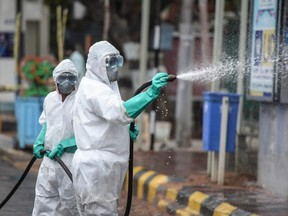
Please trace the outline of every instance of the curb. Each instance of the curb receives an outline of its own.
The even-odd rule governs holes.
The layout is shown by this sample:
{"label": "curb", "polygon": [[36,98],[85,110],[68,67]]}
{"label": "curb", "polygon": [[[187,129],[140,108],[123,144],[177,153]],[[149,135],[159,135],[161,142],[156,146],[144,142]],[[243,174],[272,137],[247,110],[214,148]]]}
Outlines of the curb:
{"label": "curb", "polygon": [[[221,200],[214,195],[210,196],[202,192],[193,190],[193,187],[189,186],[185,186],[178,190],[174,188],[170,188],[163,185],[166,183],[173,182],[178,182],[182,179],[177,179],[166,175],[160,174],[154,171],[146,169],[141,166],[135,166],[133,170],[133,193],[137,198],[148,201],[148,203],[153,204],[157,206],[161,213],[171,215],[182,216],[203,215],[207,216],[211,215],[216,216],[257,216],[257,215],[243,210],[226,202],[226,200]],[[128,187],[127,177],[125,181],[126,187],[126,192]]]}
{"label": "curb", "polygon": [[[154,203],[156,199],[158,194],[162,192],[166,192],[162,189],[161,185],[169,182],[169,176],[164,175],[156,173],[155,171],[148,170],[141,166],[135,166],[133,169],[133,193],[137,198],[142,199],[148,201],[148,203]],[[126,174],[125,184],[126,188],[125,186],[126,191],[128,191],[128,177]]]}

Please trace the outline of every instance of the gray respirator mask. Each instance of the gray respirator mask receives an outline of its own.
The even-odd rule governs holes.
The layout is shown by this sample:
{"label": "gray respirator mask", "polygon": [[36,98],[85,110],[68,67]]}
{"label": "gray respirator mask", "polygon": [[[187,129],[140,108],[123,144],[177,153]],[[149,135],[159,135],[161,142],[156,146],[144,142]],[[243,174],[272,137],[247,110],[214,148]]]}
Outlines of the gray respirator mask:
{"label": "gray respirator mask", "polygon": [[117,80],[118,76],[118,71],[123,65],[124,60],[122,56],[117,54],[112,54],[114,55],[108,55],[106,58],[106,65],[107,75],[110,82],[113,82]]}
{"label": "gray respirator mask", "polygon": [[61,75],[56,78],[57,87],[60,93],[68,95],[69,94],[73,91],[75,90],[75,86],[77,82],[77,77],[71,73],[69,72],[65,72],[61,74]]}

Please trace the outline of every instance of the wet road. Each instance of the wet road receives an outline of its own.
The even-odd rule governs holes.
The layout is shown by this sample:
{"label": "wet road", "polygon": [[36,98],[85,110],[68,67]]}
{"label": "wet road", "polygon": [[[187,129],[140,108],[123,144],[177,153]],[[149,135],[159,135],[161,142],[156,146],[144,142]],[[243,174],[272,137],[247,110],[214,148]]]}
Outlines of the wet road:
{"label": "wet road", "polygon": [[[35,191],[34,193],[37,175],[37,171],[40,164],[38,160],[38,163],[36,162],[25,179],[21,185],[11,198],[6,204],[0,211],[0,216],[31,216],[33,208],[34,199]],[[2,159],[0,153],[0,203],[4,200],[19,179],[29,162],[28,160],[14,161],[14,165],[20,168],[16,168],[9,163]],[[159,216],[160,214],[156,206],[149,204],[145,201],[134,198],[132,202],[132,208],[131,206],[130,216]],[[124,215],[126,204],[127,197],[127,193],[123,190],[121,193],[121,197],[119,207],[119,215]],[[31,157],[26,157],[32,159],[32,154]]]}
{"label": "wet road", "polygon": [[[177,182],[169,183],[170,187],[174,187],[184,191],[187,193],[193,191],[200,191],[212,197],[216,198],[220,202],[227,202],[245,211],[259,215],[270,216],[288,216],[288,202],[282,198],[268,192],[258,187],[252,181],[252,186],[247,186],[252,180],[244,176],[239,176],[227,173],[224,187],[211,182],[209,178],[206,174],[206,166],[207,156],[205,152],[192,152],[184,151],[180,152],[168,151],[166,152],[135,152],[134,157],[134,165],[143,166],[147,169],[182,180],[181,182]],[[36,180],[37,164],[33,172],[29,173],[24,181],[13,197],[0,211],[0,216],[25,216],[31,215],[34,197],[34,189]],[[22,173],[22,170],[17,169],[5,161],[0,157],[0,201],[3,200],[15,184]],[[153,206],[145,201],[134,197],[130,216],[159,216],[163,215],[158,210],[156,205]],[[121,196],[120,205],[120,213],[124,212],[126,201],[126,194],[124,191]],[[30,160],[17,161],[17,167],[25,168]]]}
{"label": "wet road", "polygon": [[154,170],[163,174],[175,177],[188,177],[191,173],[205,172],[207,165],[207,152],[194,152],[176,151],[178,152],[172,151],[167,151],[163,152],[134,152],[134,165],[139,165],[143,166],[148,169]]}
{"label": "wet road", "polygon": [[[6,204],[0,211],[0,215],[7,216],[27,216],[32,214],[33,205],[34,197],[34,191],[36,179],[36,174],[30,172],[26,177],[22,184],[11,198]],[[23,171],[15,168],[3,160],[0,160],[0,192],[1,190],[0,197],[0,201],[2,201],[8,194],[17,182]]]}

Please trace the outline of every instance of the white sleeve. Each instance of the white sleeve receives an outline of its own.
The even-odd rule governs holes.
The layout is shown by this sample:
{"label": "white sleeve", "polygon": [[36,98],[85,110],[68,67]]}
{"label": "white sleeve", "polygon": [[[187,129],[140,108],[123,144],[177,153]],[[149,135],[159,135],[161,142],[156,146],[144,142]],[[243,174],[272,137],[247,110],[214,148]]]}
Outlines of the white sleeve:
{"label": "white sleeve", "polygon": [[44,99],[43,110],[39,118],[39,122],[41,126],[42,125],[43,127],[43,125],[46,121],[45,106],[45,101]]}

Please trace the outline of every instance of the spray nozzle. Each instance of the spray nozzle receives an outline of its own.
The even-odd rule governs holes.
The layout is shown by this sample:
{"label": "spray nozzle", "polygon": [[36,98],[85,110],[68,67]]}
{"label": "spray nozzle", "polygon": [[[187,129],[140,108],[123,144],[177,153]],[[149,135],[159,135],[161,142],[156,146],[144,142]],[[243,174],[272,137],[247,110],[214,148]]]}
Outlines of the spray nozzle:
{"label": "spray nozzle", "polygon": [[177,79],[177,76],[172,74],[169,74],[168,77],[168,82],[171,82]]}
{"label": "spray nozzle", "polygon": [[[141,92],[146,88],[152,84],[152,80],[148,81],[138,88],[134,94],[135,95],[139,94]],[[176,75],[169,74],[168,76],[168,80],[166,81],[171,82],[173,81],[178,78],[177,77]]]}

